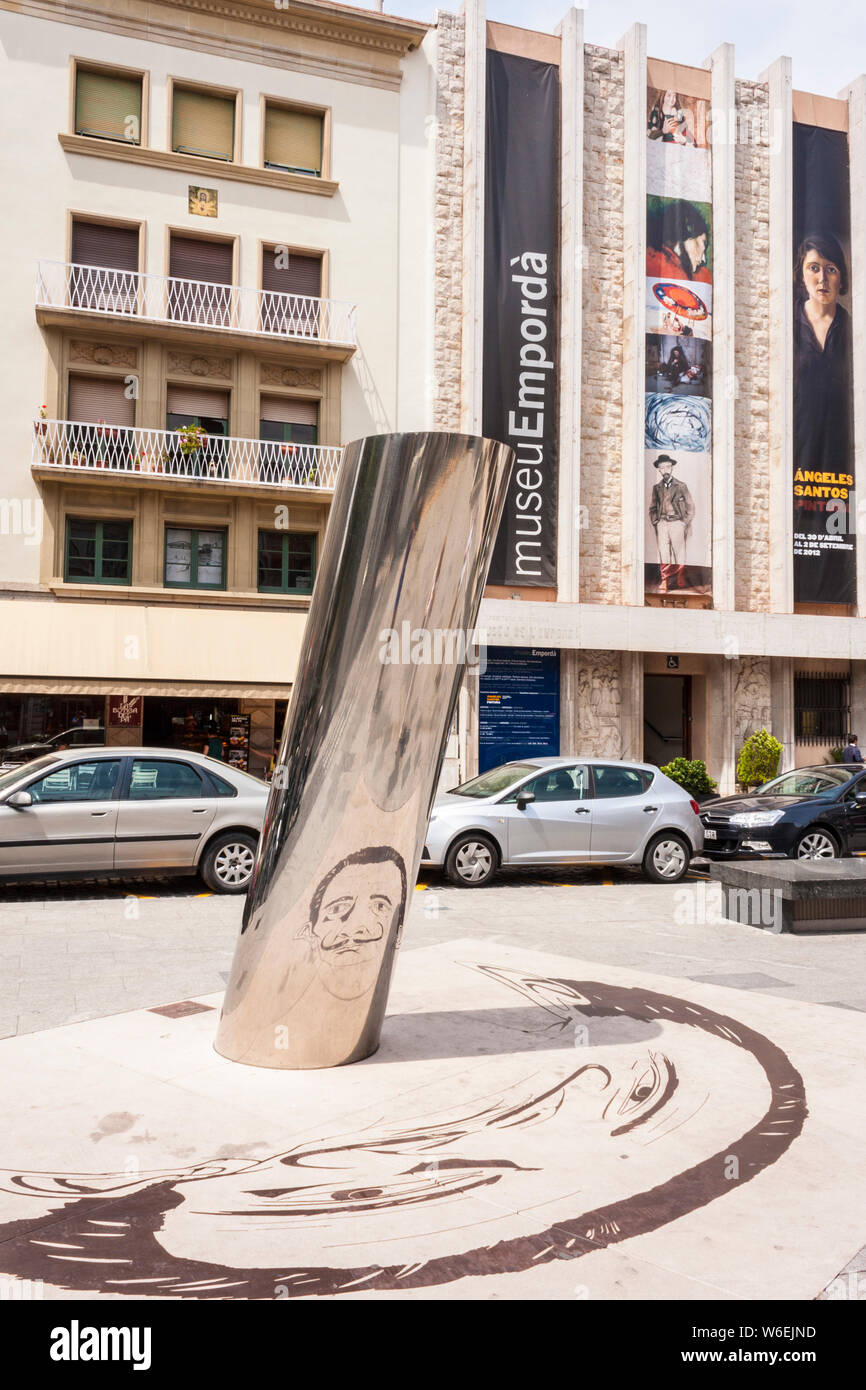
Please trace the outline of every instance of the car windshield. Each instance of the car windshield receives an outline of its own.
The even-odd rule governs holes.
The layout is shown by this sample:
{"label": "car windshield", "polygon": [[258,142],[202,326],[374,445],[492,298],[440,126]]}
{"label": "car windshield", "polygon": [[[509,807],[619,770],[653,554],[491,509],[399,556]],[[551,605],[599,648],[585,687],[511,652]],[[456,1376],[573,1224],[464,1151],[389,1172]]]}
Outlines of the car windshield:
{"label": "car windshield", "polygon": [[47,770],[51,765],[59,761],[57,754],[49,754],[24,764],[20,764],[0,774],[0,795],[4,794],[17,782],[24,777],[30,777],[41,769]]}
{"label": "car windshield", "polygon": [[508,763],[494,768],[452,789],[450,794],[479,798],[485,798],[504,791],[526,776],[539,770],[538,765],[515,763]]}
{"label": "car windshield", "polygon": [[856,775],[850,770],[840,767],[823,767],[799,769],[782,775],[767,783],[759,789],[757,795],[792,796],[810,796],[831,798]]}

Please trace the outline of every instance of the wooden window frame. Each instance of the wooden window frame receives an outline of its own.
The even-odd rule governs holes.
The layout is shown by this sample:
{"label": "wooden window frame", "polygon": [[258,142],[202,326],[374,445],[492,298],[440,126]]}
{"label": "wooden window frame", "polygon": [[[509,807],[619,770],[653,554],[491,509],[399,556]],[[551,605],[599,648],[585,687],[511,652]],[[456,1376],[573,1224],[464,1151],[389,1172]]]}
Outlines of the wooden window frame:
{"label": "wooden window frame", "polygon": [[[255,557],[257,592],[267,594],[280,594],[298,597],[310,597],[314,588],[318,564],[319,534],[316,530],[302,530],[293,528],[289,530],[280,532],[272,527],[257,526]],[[310,591],[288,587],[286,580],[288,568],[288,540],[293,535],[311,536],[312,544],[312,567]],[[259,561],[261,537],[267,534],[279,535],[283,541],[281,560],[281,585],[277,587],[262,585],[259,581]]]}
{"label": "wooden window frame", "polygon": [[87,210],[67,209],[65,262],[70,265],[72,254],[73,227],[75,222],[85,222],[93,224],[135,230],[138,234],[138,262],[137,273],[143,274],[146,262],[146,236],[147,224],[144,220],[127,219],[91,212]]}
{"label": "wooden window frame", "polygon": [[259,132],[258,167],[265,170],[265,144],[266,112],[268,105],[286,110],[322,116],[322,167],[319,175],[299,174],[293,176],[317,181],[330,181],[332,161],[332,107],[290,100],[284,97],[261,93],[259,100]]}
{"label": "wooden window frame", "polygon": [[[108,585],[115,587],[128,587],[132,584],[133,564],[133,519],[125,517],[100,516],[96,517],[67,513],[65,517],[64,534],[63,565],[64,582],[69,584]],[[124,579],[114,579],[105,577],[101,574],[103,530],[105,524],[125,523],[128,529],[128,576]],[[70,524],[77,521],[86,523],[96,527],[95,573],[92,579],[79,576],[71,576],[69,572],[69,556]]]}
{"label": "wooden window frame", "polygon": [[[150,75],[147,69],[134,67],[94,60],[84,56],[72,55],[70,59],[70,80],[68,129],[71,136],[92,141],[96,145],[107,145],[114,148],[144,149],[149,146],[150,86]],[[79,70],[131,78],[141,79],[141,104],[140,137],[136,145],[125,141],[113,140],[107,137],[79,136],[76,130],[76,108],[77,80]]]}
{"label": "wooden window frame", "polygon": [[[193,159],[216,169],[222,166],[240,165],[242,161],[242,134],[243,94],[241,89],[200,83],[181,76],[170,75],[167,79],[167,114],[166,137],[167,151],[178,158]],[[177,87],[200,92],[207,95],[231,98],[234,103],[233,146],[231,159],[226,161],[211,156],[175,151],[173,145],[173,126],[174,94]]]}
{"label": "wooden window frame", "polygon": [[[165,521],[163,535],[163,587],[169,589],[198,590],[208,592],[225,591],[227,586],[228,552],[228,527],[219,525],[191,525],[181,522]],[[224,536],[222,559],[222,572],[220,585],[198,583],[198,537],[201,530],[219,532]],[[191,563],[191,578],[190,582],[170,580],[166,578],[168,529],[189,530],[192,538],[190,555]],[[192,578],[193,570],[196,577]]]}

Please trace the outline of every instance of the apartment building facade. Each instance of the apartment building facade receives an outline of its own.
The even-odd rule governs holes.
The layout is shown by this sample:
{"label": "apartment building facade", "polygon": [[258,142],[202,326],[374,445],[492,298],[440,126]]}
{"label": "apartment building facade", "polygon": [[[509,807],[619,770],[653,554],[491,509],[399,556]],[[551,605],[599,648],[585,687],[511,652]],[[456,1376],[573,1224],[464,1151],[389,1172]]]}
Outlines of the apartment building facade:
{"label": "apartment building facade", "polygon": [[0,727],[9,743],[83,723],[106,724],[108,741],[201,747],[215,735],[255,772],[266,770],[290,692],[343,443],[353,438],[425,423],[432,391],[432,301],[426,257],[432,159],[424,123],[428,101],[425,25],[330,4],[164,3],[135,10],[96,0],[63,6],[13,1],[0,5],[4,53],[5,316],[0,561]]}

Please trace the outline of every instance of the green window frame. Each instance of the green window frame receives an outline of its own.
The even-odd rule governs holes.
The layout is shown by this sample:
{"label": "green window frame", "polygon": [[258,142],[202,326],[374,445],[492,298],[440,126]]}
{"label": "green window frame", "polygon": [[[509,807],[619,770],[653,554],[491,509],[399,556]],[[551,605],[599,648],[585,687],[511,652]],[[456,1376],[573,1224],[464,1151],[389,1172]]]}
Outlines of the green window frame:
{"label": "green window frame", "polygon": [[[317,553],[317,536],[315,532],[273,531],[261,529],[258,533],[257,558],[257,583],[259,592],[289,594],[308,596],[312,594],[315,577]],[[291,578],[305,569],[309,559],[309,580],[305,582]],[[268,577],[274,581],[279,572],[279,582],[269,582]]]}
{"label": "green window frame", "polygon": [[[64,552],[64,580],[69,583],[85,583],[129,586],[131,582],[132,556],[132,522],[121,520],[100,520],[67,516]],[[125,574],[118,573],[122,565],[125,569]],[[90,573],[80,572],[90,568]]]}
{"label": "green window frame", "polygon": [[[225,528],[215,527],[191,528],[173,524],[165,526],[164,539],[164,587],[168,588],[226,590],[227,541],[228,533]],[[200,567],[200,558],[203,547],[201,538],[218,535],[221,539],[221,560],[219,581],[202,580],[199,575]],[[169,561],[169,546],[173,537],[175,544],[180,543],[180,536],[189,537],[189,579],[168,578],[169,563],[176,564],[176,560]]]}

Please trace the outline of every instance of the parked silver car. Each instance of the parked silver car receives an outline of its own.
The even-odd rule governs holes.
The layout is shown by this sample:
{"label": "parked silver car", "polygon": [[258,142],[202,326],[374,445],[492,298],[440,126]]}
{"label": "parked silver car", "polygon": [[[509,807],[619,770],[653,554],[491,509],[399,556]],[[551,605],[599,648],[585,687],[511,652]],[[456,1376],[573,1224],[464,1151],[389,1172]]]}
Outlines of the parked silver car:
{"label": "parked silver car", "polygon": [[213,892],[239,893],[248,888],[269,791],[267,784],[225,764],[196,753],[167,749],[110,747],[52,753],[0,774],[0,882],[28,879],[92,877],[199,872]]}
{"label": "parked silver car", "polygon": [[422,863],[444,866],[448,878],[457,886],[476,887],[488,883],[499,867],[512,866],[582,864],[638,864],[653,882],[676,883],[686,874],[692,856],[702,850],[704,836],[697,801],[652,765],[594,758],[536,757],[501,765],[439,796],[434,801]]}

